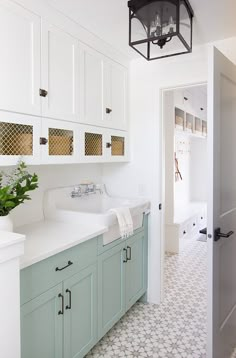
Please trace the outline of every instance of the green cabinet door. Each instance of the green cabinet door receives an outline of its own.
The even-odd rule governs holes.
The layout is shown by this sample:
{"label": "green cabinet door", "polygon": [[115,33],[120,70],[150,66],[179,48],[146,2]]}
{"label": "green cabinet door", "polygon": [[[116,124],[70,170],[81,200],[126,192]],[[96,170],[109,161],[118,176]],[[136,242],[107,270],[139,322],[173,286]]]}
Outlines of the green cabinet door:
{"label": "green cabinet door", "polygon": [[21,358],[63,358],[63,315],[58,313],[63,310],[62,305],[63,301],[61,296],[62,292],[62,285],[60,284],[27,303],[21,306]]}
{"label": "green cabinet door", "polygon": [[97,342],[97,264],[90,266],[79,273],[64,281],[65,304],[64,325],[64,358],[83,358],[88,352]]}
{"label": "green cabinet door", "polygon": [[123,262],[125,257],[125,242],[114,247],[108,251],[98,257],[98,338],[102,338],[122,316],[125,312],[125,300],[124,291],[125,263]]}
{"label": "green cabinet door", "polygon": [[133,236],[127,240],[127,253],[128,261],[126,265],[126,311],[146,292],[147,286],[147,241],[144,232],[139,233]]}

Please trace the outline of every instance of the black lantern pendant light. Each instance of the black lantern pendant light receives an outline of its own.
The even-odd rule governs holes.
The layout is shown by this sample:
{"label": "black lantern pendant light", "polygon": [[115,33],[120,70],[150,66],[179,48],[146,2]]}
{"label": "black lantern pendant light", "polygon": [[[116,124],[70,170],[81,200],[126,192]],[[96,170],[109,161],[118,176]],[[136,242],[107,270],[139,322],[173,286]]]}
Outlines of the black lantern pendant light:
{"label": "black lantern pendant light", "polygon": [[192,29],[193,11],[188,0],[128,0],[129,14],[129,45],[133,48],[140,54],[148,60],[151,60],[189,53],[192,51]]}

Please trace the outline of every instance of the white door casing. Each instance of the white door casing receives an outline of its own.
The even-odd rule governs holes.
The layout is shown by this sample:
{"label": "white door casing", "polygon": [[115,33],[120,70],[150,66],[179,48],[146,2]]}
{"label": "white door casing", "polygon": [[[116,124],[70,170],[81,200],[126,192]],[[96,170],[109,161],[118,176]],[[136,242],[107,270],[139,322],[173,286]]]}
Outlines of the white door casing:
{"label": "white door casing", "polygon": [[[208,236],[208,330],[208,358],[229,358],[236,343],[236,139],[236,66],[213,46],[209,58],[208,101],[208,203]],[[220,229],[221,233],[229,234],[228,238],[223,237],[219,239],[215,232],[216,229]]]}

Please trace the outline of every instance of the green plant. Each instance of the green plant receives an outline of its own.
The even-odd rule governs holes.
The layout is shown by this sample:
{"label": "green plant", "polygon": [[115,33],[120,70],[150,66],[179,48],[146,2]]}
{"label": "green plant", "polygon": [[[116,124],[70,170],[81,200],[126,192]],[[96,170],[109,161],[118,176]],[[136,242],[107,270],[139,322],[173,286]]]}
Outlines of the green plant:
{"label": "green plant", "polygon": [[38,176],[35,174],[31,175],[27,170],[27,167],[23,161],[20,161],[17,166],[13,171],[9,173],[5,172],[0,172],[0,216],[6,216],[15,208],[21,204],[26,200],[31,200],[31,199],[27,192],[35,190],[38,186]]}

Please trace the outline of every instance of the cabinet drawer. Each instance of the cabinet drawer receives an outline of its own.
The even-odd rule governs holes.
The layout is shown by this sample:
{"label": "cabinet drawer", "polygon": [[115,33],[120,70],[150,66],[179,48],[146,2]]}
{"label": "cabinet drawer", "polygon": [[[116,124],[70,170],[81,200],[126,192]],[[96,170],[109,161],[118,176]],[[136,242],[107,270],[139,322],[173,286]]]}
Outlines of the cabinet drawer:
{"label": "cabinet drawer", "polygon": [[97,238],[94,238],[72,248],[64,251],[47,259],[21,270],[20,276],[21,294],[21,305],[25,303],[49,289],[54,286],[96,261],[97,255]]}
{"label": "cabinet drawer", "polygon": [[203,211],[199,214],[198,219],[198,225],[200,230],[206,227],[207,225],[207,219],[205,211]]}
{"label": "cabinet drawer", "polygon": [[189,227],[187,223],[183,223],[180,225],[179,232],[179,238],[183,238],[188,236],[187,235],[189,234]]}
{"label": "cabinet drawer", "polygon": [[198,228],[198,217],[196,216],[192,218],[189,223],[191,228],[191,233],[193,236],[196,232],[197,234]]}

